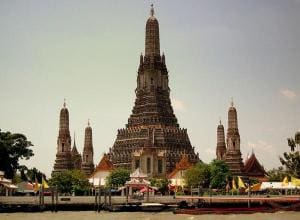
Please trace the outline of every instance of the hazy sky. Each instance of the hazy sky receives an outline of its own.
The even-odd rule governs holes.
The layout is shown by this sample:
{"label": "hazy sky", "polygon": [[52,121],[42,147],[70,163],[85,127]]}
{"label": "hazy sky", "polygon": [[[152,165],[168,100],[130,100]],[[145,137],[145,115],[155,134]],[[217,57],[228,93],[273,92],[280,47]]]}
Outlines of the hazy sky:
{"label": "hazy sky", "polygon": [[292,136],[300,127],[300,0],[204,0],[122,1],[79,0],[25,1],[1,0],[0,8],[0,130],[24,133],[33,143],[35,156],[25,163],[30,167],[34,166],[50,175],[54,163],[58,131],[59,113],[65,97],[70,115],[70,133],[75,131],[78,150],[82,152],[85,126],[89,117],[93,129],[94,163],[98,163],[103,153],[113,146],[118,128],[124,127],[131,112],[135,98],[136,79],[140,53],[144,51],[145,24],[149,14],[150,4],[154,3],[155,13],[160,25],[161,50],[166,54],[166,61],[169,73],[172,103],[181,127],[187,128],[191,143],[196,149],[203,161],[208,162],[215,157],[216,137],[216,130],[220,116],[227,130],[227,113],[232,96],[238,112],[242,154],[244,158],[253,148],[259,160],[268,169],[279,166],[278,156],[288,149],[286,138]]}

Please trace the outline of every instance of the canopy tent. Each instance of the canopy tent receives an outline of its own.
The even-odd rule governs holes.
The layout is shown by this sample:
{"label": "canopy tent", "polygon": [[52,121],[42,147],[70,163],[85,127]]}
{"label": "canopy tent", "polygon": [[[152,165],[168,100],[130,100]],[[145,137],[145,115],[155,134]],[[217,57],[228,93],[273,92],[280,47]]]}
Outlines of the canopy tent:
{"label": "canopy tent", "polygon": [[260,190],[273,189],[295,189],[298,187],[294,185],[293,184],[292,182],[288,182],[288,184],[283,184],[283,182],[262,182],[260,189]]}
{"label": "canopy tent", "polygon": [[3,186],[9,189],[17,189],[18,187],[16,185],[9,183],[1,183]]}
{"label": "canopy tent", "polygon": [[135,188],[140,188],[138,189],[145,187],[150,186],[150,181],[148,181],[144,179],[138,179],[132,178],[131,180],[127,181],[126,180],[125,186],[127,186]]}
{"label": "canopy tent", "polygon": [[11,195],[14,190],[18,188],[16,185],[12,184],[12,180],[8,179],[5,178],[4,175],[5,174],[4,171],[0,171],[0,195],[4,194],[4,191],[6,196]]}
{"label": "canopy tent", "polygon": [[34,191],[34,185],[31,183],[26,181],[22,181],[24,182],[20,182],[18,185],[18,189],[17,192],[24,193],[33,193]]}

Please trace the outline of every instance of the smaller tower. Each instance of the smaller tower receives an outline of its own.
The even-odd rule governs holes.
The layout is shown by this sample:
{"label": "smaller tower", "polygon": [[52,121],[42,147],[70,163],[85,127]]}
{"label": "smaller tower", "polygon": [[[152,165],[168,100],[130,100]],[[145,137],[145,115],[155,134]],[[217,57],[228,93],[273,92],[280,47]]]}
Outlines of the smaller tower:
{"label": "smaller tower", "polygon": [[93,156],[93,152],[92,133],[92,128],[90,127],[90,123],[88,120],[88,125],[85,129],[85,134],[84,147],[82,157],[82,162],[81,169],[85,174],[87,177],[91,175],[94,170]]}
{"label": "smaller tower", "polygon": [[57,151],[56,158],[54,166],[54,170],[52,171],[52,175],[55,173],[61,172],[67,170],[73,169],[73,165],[71,155],[71,138],[69,128],[69,114],[68,110],[66,106],[66,102],[64,101],[63,107],[60,112],[59,125],[59,132],[57,140]]}
{"label": "smaller tower", "polygon": [[226,148],[225,137],[224,132],[224,128],[220,119],[220,123],[217,128],[217,145],[216,152],[217,160],[225,160]]}
{"label": "smaller tower", "polygon": [[227,140],[227,146],[225,162],[229,167],[230,170],[233,175],[243,175],[244,165],[242,161],[241,153],[240,148],[240,136],[238,126],[237,111],[234,105],[233,100],[230,107],[228,111],[228,119]]}
{"label": "smaller tower", "polygon": [[72,156],[72,160],[74,168],[75,169],[81,170],[79,169],[81,169],[81,165],[82,161],[81,154],[79,154],[76,146],[75,135],[75,131],[74,133],[74,138],[73,147],[71,152]]}

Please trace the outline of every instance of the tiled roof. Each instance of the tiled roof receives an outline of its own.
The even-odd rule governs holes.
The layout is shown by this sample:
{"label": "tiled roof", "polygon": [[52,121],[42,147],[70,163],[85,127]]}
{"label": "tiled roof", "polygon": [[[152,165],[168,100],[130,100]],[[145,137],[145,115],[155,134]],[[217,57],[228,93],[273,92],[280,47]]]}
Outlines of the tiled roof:
{"label": "tiled roof", "polygon": [[252,155],[246,160],[244,168],[244,172],[247,173],[248,176],[262,177],[265,176],[266,173],[264,169],[258,161],[254,153],[252,153]]}
{"label": "tiled roof", "polygon": [[177,172],[181,170],[185,170],[191,167],[192,165],[188,160],[188,158],[186,154],[183,154],[181,160],[176,164],[176,168],[168,175],[168,178],[172,178]]}
{"label": "tiled roof", "polygon": [[104,154],[101,160],[95,169],[94,173],[98,171],[109,171],[113,169],[113,165],[109,159],[108,155],[106,154]]}

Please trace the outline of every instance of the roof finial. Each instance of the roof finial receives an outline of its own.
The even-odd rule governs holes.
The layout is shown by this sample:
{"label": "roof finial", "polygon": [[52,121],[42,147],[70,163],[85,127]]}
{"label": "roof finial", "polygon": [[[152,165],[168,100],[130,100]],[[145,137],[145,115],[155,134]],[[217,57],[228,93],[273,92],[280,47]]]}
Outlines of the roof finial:
{"label": "roof finial", "polygon": [[152,18],[154,15],[154,11],[153,4],[151,4],[150,16],[151,14]]}
{"label": "roof finial", "polygon": [[221,117],[219,117],[219,122],[221,126],[222,124]]}
{"label": "roof finial", "polygon": [[90,126],[90,119],[88,119],[88,126]]}
{"label": "roof finial", "polygon": [[231,97],[231,105],[233,108],[234,104],[233,97]]}
{"label": "roof finial", "polygon": [[66,99],[64,97],[64,100],[63,107],[66,108]]}

